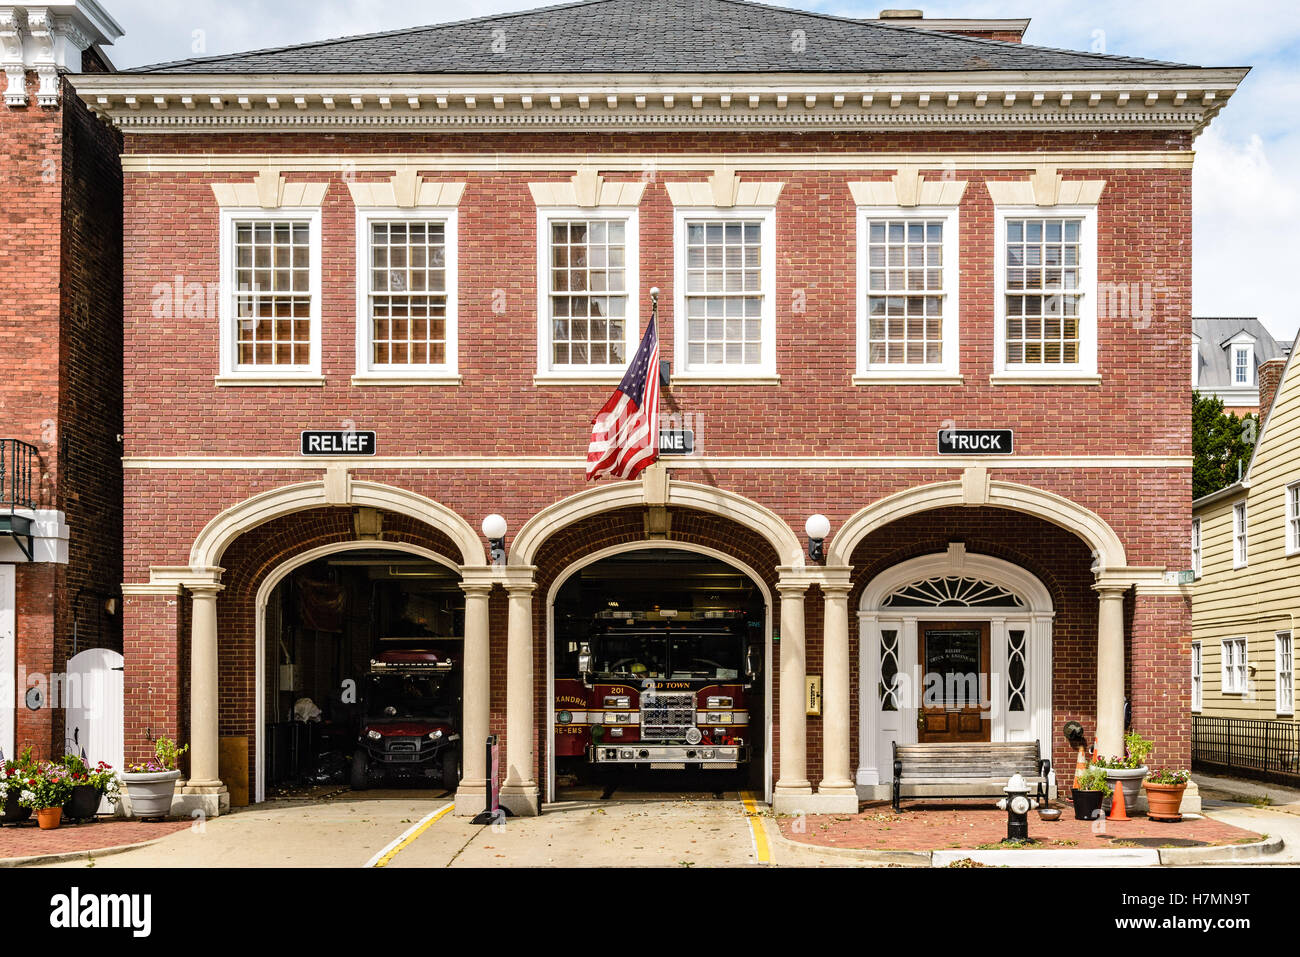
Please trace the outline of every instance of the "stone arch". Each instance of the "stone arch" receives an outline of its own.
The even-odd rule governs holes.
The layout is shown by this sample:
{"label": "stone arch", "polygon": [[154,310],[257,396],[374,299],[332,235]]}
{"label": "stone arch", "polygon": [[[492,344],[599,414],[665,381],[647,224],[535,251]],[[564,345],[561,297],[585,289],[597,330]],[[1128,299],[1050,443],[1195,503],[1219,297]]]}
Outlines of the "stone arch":
{"label": "stone arch", "polygon": [[212,519],[197,536],[191,550],[190,567],[196,569],[219,568],[226,549],[242,534],[269,521],[292,513],[320,507],[369,507],[406,516],[427,524],[447,535],[455,545],[464,566],[482,566],[485,562],[483,543],[468,522],[451,509],[417,493],[376,482],[358,481],[345,474],[337,479],[331,476],[321,480],[281,487],[257,494],[223,511]]}
{"label": "stone arch", "polygon": [[538,512],[518,531],[511,548],[510,565],[532,566],[541,547],[553,534],[582,520],[604,513],[635,506],[660,505],[711,513],[752,529],[774,549],[779,563],[800,567],[804,564],[804,552],[799,540],[786,522],[770,509],[736,493],[697,483],[666,480],[667,490],[661,500],[651,500],[647,493],[647,481],[609,483],[592,488],[568,497]]}
{"label": "stone arch", "polygon": [[916,487],[891,495],[862,509],[845,522],[831,540],[828,549],[828,566],[846,566],[859,542],[870,533],[899,519],[925,511],[954,506],[983,506],[1012,510],[1041,518],[1071,532],[1087,543],[1097,557],[1100,571],[1127,568],[1126,552],[1119,536],[1100,516],[1062,496],[1019,483],[988,480],[987,475],[971,470],[964,479]]}

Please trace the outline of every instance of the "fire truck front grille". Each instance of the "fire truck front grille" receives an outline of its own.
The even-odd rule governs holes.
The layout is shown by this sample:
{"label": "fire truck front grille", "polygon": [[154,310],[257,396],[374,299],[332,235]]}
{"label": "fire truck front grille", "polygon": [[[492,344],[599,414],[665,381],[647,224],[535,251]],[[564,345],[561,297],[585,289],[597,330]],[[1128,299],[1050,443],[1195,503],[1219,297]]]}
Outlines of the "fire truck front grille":
{"label": "fire truck front grille", "polygon": [[693,693],[644,695],[642,699],[642,717],[641,739],[646,740],[683,740],[687,730],[695,725],[695,697]]}

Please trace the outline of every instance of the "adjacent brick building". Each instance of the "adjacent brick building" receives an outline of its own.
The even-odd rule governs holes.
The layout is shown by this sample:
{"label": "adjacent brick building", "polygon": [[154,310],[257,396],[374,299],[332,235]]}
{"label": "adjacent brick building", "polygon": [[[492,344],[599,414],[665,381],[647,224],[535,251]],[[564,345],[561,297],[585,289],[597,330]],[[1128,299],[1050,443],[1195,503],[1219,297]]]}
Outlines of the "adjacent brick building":
{"label": "adjacent brick building", "polygon": [[122,31],[96,2],[32,4],[0,6],[0,36],[6,80],[5,101],[0,110],[0,194],[3,198],[8,268],[0,280],[0,350],[7,368],[0,383],[0,696],[0,750],[8,757],[29,745],[38,756],[62,755],[66,746],[84,753],[81,731],[66,726],[62,687],[69,658],[89,648],[121,648],[120,587],[122,578],[121,375],[122,319],[120,135],[93,115],[71,89],[70,75],[112,72],[99,46],[121,37]]}
{"label": "adjacent brick building", "polygon": [[[749,711],[714,716],[755,747],[751,784],[781,809],[846,809],[888,787],[891,740],[1036,740],[1059,764],[1073,762],[1059,728],[1073,717],[1110,753],[1119,750],[1125,698],[1162,764],[1187,764],[1188,603],[1175,574],[1185,563],[1191,463],[1185,379],[1190,342],[1192,144],[1244,73],[1023,45],[1024,21],[851,20],[724,0],[599,0],[526,13],[81,78],[78,92],[123,134],[125,197],[125,624],[128,754],[145,753],[147,733],[172,732],[193,745],[182,802],[218,810],[236,778],[259,800],[275,773],[272,743],[298,697],[328,698],[387,637],[385,588],[400,596],[401,624],[463,643],[463,810],[477,810],[487,775],[479,743],[488,732],[505,736],[505,803],[528,813],[563,787],[553,731],[575,715],[552,701],[553,684],[580,650],[556,602],[588,620],[606,606],[662,618],[663,610],[728,608],[727,588],[759,596]],[[648,320],[652,289],[658,289],[665,428],[692,430],[694,454],[664,457],[636,482],[583,481],[591,418],[616,386]],[[926,675],[955,676],[967,654],[989,694],[978,710],[922,695]],[[303,430],[376,433],[375,454],[302,455]],[[351,623],[309,628],[304,592],[328,585]],[[493,564],[479,523],[503,515],[507,558]],[[615,707],[597,700],[579,720],[598,741]],[[805,522],[829,518],[823,558],[812,559]],[[806,707],[807,678],[820,678],[821,701]]]}

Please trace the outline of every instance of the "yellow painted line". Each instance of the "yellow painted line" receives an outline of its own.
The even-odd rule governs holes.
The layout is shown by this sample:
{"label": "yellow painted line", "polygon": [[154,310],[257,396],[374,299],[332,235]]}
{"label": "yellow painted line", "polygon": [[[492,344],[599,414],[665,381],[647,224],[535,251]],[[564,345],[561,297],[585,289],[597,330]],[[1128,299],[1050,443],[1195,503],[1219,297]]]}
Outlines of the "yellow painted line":
{"label": "yellow painted line", "polygon": [[417,839],[427,829],[454,809],[454,802],[432,812],[411,827],[383,849],[367,863],[366,867],[381,868],[386,866],[402,850]]}
{"label": "yellow painted line", "polygon": [[752,841],[757,863],[762,864],[771,864],[771,852],[764,825],[763,817],[758,808],[756,799],[749,791],[741,792],[741,798],[751,831]]}

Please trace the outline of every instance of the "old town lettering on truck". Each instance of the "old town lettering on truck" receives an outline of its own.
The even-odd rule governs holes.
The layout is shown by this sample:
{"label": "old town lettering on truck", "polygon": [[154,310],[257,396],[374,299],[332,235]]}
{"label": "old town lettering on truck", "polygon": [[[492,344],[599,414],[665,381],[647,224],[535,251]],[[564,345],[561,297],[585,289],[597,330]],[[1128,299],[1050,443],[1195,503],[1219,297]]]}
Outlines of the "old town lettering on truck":
{"label": "old town lettering on truck", "polygon": [[[502,805],[526,815],[607,773],[670,791],[692,774],[643,764],[686,764],[788,811],[842,811],[889,792],[892,743],[1037,742],[1057,767],[1074,765],[1060,726],[1078,719],[1106,753],[1120,752],[1127,692],[1134,722],[1170,767],[1189,765],[1187,685],[1151,677],[1187,673],[1188,600],[1165,572],[1185,568],[1191,453],[1185,406],[1190,348],[1190,229],[1194,141],[1231,98],[1246,72],[1023,44],[1027,20],[850,19],[729,0],[596,0],[482,19],[76,78],[77,93],[123,136],[126,344],[124,636],[128,759],[139,760],[145,729],[191,738],[191,771],[178,803],[216,813],[228,798],[216,751],[221,738],[246,738],[248,765],[232,770],[257,802],[273,791],[295,701],[308,697],[341,726],[351,720],[336,691],[388,649],[458,648],[459,813],[485,807],[487,735],[503,740]],[[660,289],[661,418],[693,428],[693,452],[675,437],[635,481],[584,478],[593,417],[620,383],[648,327],[652,288]],[[384,436],[382,455],[294,455],[302,428],[356,421]],[[177,275],[220,289],[218,314],[154,316],[154,285]],[[975,702],[925,696],[926,680],[988,690]],[[821,714],[807,715],[807,678],[821,677]],[[939,452],[935,435],[958,424],[964,444]],[[498,27],[510,38],[498,54],[483,45]],[[825,516],[826,534],[808,535],[810,516]]]}

